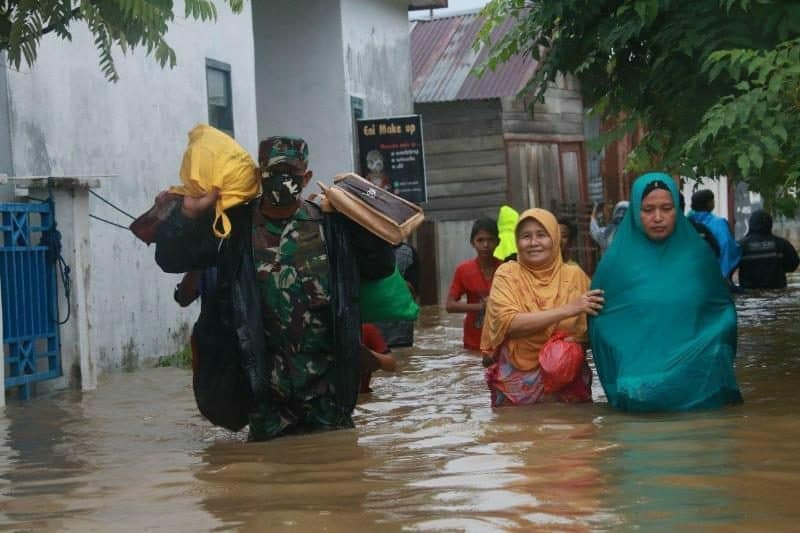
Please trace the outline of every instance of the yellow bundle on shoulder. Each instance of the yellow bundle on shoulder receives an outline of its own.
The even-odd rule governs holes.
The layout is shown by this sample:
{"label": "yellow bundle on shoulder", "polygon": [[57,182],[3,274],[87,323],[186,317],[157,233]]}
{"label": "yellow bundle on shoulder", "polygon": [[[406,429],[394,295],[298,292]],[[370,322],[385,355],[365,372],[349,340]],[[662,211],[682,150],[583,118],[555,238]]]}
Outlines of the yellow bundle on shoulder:
{"label": "yellow bundle on shoulder", "polygon": [[170,187],[170,192],[194,197],[202,196],[216,187],[221,191],[215,207],[215,216],[212,228],[216,237],[227,238],[231,230],[231,223],[224,211],[229,208],[256,198],[260,193],[260,181],[256,171],[257,165],[248,152],[231,137],[223,132],[206,124],[199,124],[189,132],[189,143],[184,155],[180,170],[181,186]]}

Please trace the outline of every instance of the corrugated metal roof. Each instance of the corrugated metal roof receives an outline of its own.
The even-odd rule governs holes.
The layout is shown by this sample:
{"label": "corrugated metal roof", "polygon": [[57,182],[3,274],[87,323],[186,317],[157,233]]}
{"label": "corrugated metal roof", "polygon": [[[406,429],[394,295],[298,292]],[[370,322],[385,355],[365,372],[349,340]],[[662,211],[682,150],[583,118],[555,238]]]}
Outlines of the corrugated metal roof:
{"label": "corrugated metal roof", "polygon": [[[412,90],[415,102],[421,103],[493,98],[516,95],[532,77],[538,64],[531,56],[516,55],[493,71],[487,70],[482,77],[478,77],[471,71],[484,62],[489,52],[488,47],[483,47],[477,52],[472,48],[483,22],[477,11],[461,15],[414,22],[411,31]],[[496,42],[514,26],[515,20],[510,18],[493,31],[492,42]]]}

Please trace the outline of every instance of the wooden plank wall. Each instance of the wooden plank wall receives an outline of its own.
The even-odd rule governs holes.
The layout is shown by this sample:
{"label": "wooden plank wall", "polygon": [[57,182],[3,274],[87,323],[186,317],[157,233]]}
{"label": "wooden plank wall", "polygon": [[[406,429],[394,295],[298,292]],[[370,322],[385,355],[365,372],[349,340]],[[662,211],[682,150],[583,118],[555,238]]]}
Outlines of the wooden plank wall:
{"label": "wooden plank wall", "polygon": [[445,301],[456,264],[476,254],[469,243],[469,231],[475,219],[482,217],[496,218],[500,206],[506,202],[507,194],[505,150],[501,125],[501,106],[497,99],[487,100],[416,104],[414,111],[422,116],[428,192],[428,202],[423,206],[427,220],[434,223],[434,238],[419,243],[422,276],[434,279],[435,296],[442,305]]}
{"label": "wooden plank wall", "polygon": [[571,76],[560,77],[556,82],[545,94],[545,99],[543,103],[535,103],[532,115],[529,106],[529,101],[521,98],[511,97],[501,99],[502,111],[503,133],[513,136],[529,134],[535,136],[548,137],[554,140],[561,138],[565,140],[583,140],[584,130],[584,109],[577,81]]}
{"label": "wooden plank wall", "polygon": [[481,216],[496,216],[500,206],[506,201],[507,191],[505,165],[505,151],[501,128],[500,105],[498,99],[487,100],[419,104],[415,104],[415,111],[422,116],[429,201],[424,206],[427,218],[438,221],[449,220],[473,220]]}

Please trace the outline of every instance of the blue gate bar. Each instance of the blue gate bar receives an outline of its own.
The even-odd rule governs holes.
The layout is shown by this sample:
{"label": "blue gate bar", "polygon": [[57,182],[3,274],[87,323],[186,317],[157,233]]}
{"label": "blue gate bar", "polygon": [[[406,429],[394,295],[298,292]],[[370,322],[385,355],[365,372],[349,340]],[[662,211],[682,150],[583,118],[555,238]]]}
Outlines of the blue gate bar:
{"label": "blue gate bar", "polygon": [[19,387],[19,396],[24,399],[29,397],[32,383],[62,376],[59,334],[57,319],[58,313],[56,266],[48,246],[48,232],[55,231],[53,206],[51,202],[36,203],[0,203],[0,280],[2,291],[3,321],[3,345],[8,347],[5,363],[8,369],[5,376],[5,388]]}

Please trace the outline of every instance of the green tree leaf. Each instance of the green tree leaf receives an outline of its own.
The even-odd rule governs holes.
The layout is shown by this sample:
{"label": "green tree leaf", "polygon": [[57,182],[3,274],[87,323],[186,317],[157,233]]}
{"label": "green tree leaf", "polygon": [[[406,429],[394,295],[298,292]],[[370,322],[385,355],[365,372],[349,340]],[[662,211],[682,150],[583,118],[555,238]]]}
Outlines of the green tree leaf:
{"label": "green tree leaf", "polygon": [[[142,46],[148,54],[153,54],[160,65],[173,67],[176,63],[176,55],[165,39],[170,23],[174,19],[173,0],[8,0],[0,4],[0,51],[5,51],[12,67],[19,68],[23,62],[29,66],[35,63],[41,38],[50,33],[67,40],[71,39],[70,26],[81,21],[86,23],[93,35],[101,70],[109,81],[117,81],[118,77],[113,58],[114,48],[124,52]],[[216,20],[217,10],[214,0],[185,0],[185,14],[187,18],[205,21]],[[244,7],[244,0],[217,0],[227,3],[234,13],[240,13]]]}

